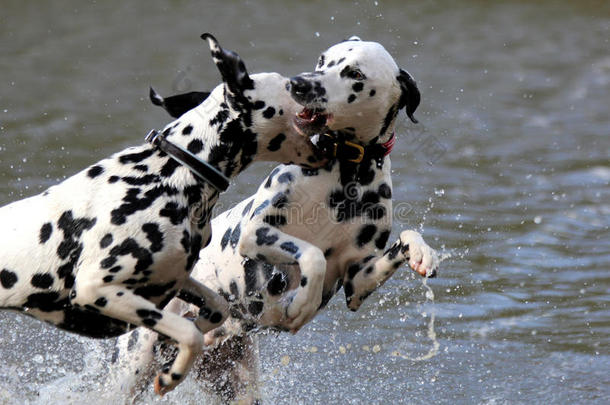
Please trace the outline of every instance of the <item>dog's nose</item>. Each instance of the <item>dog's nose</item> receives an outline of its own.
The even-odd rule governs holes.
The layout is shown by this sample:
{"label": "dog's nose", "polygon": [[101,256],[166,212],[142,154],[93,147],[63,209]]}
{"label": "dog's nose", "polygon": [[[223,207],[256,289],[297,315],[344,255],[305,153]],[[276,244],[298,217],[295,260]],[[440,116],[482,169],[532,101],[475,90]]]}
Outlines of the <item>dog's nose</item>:
{"label": "dog's nose", "polygon": [[310,82],[300,76],[296,76],[290,79],[291,93],[296,96],[303,96],[312,90],[312,86]]}

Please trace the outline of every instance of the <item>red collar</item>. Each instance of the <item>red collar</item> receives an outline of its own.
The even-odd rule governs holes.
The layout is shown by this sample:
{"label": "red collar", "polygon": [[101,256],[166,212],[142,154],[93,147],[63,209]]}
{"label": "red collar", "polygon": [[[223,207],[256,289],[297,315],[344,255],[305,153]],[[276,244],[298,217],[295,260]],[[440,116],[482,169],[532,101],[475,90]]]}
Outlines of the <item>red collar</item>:
{"label": "red collar", "polygon": [[380,145],[385,149],[384,157],[390,154],[395,144],[395,134],[393,131],[391,138],[386,142]]}

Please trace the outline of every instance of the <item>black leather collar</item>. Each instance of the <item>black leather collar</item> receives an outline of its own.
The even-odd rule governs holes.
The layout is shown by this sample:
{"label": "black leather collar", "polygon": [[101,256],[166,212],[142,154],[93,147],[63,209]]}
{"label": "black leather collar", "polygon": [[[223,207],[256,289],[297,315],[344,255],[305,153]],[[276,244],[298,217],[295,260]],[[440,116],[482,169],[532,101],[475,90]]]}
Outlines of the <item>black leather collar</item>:
{"label": "black leather collar", "polygon": [[225,191],[229,185],[229,179],[217,169],[208,163],[202,160],[190,152],[177,145],[170,142],[158,131],[153,129],[146,135],[145,140],[162,151],[166,153],[172,158],[179,163],[190,170],[195,176],[211,185],[220,192]]}
{"label": "black leather collar", "polygon": [[339,140],[332,134],[326,133],[321,135],[317,146],[324,151],[326,155],[344,162],[354,163],[358,164],[367,159],[376,159],[388,155],[394,146],[395,137],[394,133],[388,142],[381,144],[376,144],[365,146],[346,140]]}

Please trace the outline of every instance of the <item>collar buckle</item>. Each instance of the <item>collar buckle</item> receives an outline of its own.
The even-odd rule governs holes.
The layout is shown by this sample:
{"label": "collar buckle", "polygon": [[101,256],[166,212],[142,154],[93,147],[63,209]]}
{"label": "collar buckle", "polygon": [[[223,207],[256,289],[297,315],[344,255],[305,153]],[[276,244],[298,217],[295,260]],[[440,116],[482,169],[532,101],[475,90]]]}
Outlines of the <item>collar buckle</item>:
{"label": "collar buckle", "polygon": [[[364,146],[358,144],[350,141],[336,142],[334,137],[327,133],[323,135],[331,139],[332,151],[332,156],[337,158],[339,153],[343,154],[345,151],[345,147],[357,150],[358,155],[356,157],[344,160],[355,163],[361,163],[363,159],[365,154],[365,150]],[[342,148],[342,151],[339,151],[339,148]]]}
{"label": "collar buckle", "polygon": [[347,159],[347,161],[355,163],[359,163],[363,160],[365,152],[365,148],[361,145],[348,141],[344,141],[345,145],[353,148],[358,150],[358,156],[355,158],[351,159]]}

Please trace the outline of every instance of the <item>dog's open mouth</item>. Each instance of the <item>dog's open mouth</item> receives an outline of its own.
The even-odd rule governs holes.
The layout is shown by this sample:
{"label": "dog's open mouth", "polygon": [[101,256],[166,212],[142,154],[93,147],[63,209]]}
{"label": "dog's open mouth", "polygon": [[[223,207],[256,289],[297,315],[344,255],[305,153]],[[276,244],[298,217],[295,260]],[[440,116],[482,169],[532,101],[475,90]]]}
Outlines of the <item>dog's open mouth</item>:
{"label": "dog's open mouth", "polygon": [[296,130],[303,135],[309,136],[321,133],[326,130],[328,120],[330,115],[326,113],[322,109],[310,108],[305,107],[305,108],[295,115],[293,123]]}

